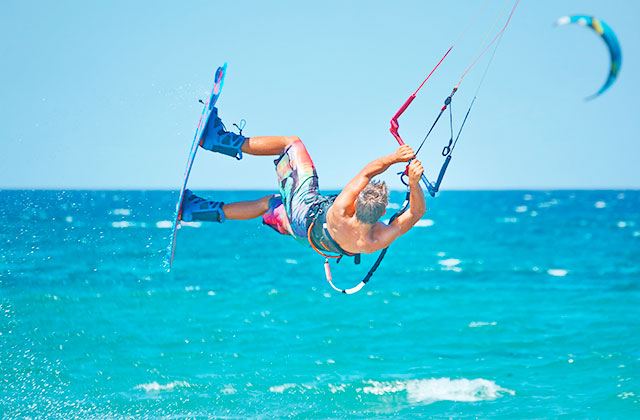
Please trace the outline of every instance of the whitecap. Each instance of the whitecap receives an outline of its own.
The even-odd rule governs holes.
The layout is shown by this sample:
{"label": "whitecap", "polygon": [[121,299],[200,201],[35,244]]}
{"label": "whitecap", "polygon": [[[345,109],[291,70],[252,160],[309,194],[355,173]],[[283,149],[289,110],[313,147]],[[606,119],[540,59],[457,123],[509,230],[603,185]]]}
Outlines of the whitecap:
{"label": "whitecap", "polygon": [[286,390],[291,389],[296,387],[296,384],[290,383],[285,383],[285,384],[273,386],[269,387],[269,391],[273,393],[284,393]]}
{"label": "whitecap", "polygon": [[498,322],[494,321],[490,322],[480,321],[472,321],[474,322],[470,322],[468,326],[470,328],[476,328],[488,326],[496,326]]}
{"label": "whitecap", "polygon": [[453,258],[448,258],[450,259],[441,260],[440,259],[439,264],[445,267],[449,267],[448,268],[456,266],[459,264],[460,264],[461,260]]}
{"label": "whitecap", "polygon": [[134,223],[126,221],[119,221],[115,222],[112,222],[111,225],[114,228],[126,228],[134,226]]}
{"label": "whitecap", "polygon": [[328,384],[329,389],[332,394],[334,394],[338,392],[344,392],[346,387],[346,384],[332,385],[334,384]]}
{"label": "whitecap", "polygon": [[541,208],[548,208],[558,204],[558,200],[554,199],[552,199],[552,200],[538,204],[538,207]]}
{"label": "whitecap", "polygon": [[396,203],[388,203],[387,207],[388,209],[392,209],[396,210],[400,208],[400,204]]}
{"label": "whitecap", "polygon": [[426,379],[386,382],[365,381],[369,385],[357,390],[366,394],[381,395],[393,393],[406,392],[408,403],[414,403],[431,404],[439,401],[472,402],[494,400],[503,396],[503,394],[515,395],[515,391],[501,387],[492,381],[484,379],[465,379],[433,378]]}
{"label": "whitecap", "polygon": [[519,220],[515,217],[506,217],[501,220],[505,223],[517,223],[518,221]]}
{"label": "whitecap", "polygon": [[180,387],[189,387],[191,386],[188,382],[184,381],[175,381],[165,384],[160,384],[154,381],[150,383],[142,384],[136,386],[135,389],[141,389],[147,392],[171,391],[175,388]]}
{"label": "whitecap", "polygon": [[224,395],[232,395],[237,393],[237,392],[236,388],[232,385],[224,385],[222,389],[219,391]]}
{"label": "whitecap", "polygon": [[429,219],[421,219],[413,226],[418,227],[428,227],[433,226],[435,222],[433,220]]}
{"label": "whitecap", "polygon": [[70,223],[74,222],[73,221],[73,217],[71,216],[66,216],[65,218],[65,222]]}
{"label": "whitecap", "polygon": [[617,199],[622,200],[626,199],[625,198],[625,194],[623,193],[618,193],[617,195]]}
{"label": "whitecap", "polygon": [[199,228],[202,226],[202,222],[185,222],[183,221],[179,223],[181,223],[181,226],[189,227],[194,228]]}
{"label": "whitecap", "polygon": [[156,228],[163,229],[165,229],[172,228],[173,224],[171,221],[165,220],[160,221],[156,222]]}
{"label": "whitecap", "polygon": [[525,205],[520,205],[515,208],[515,212],[518,213],[523,213],[527,211],[528,209],[529,208]]}
{"label": "whitecap", "polygon": [[563,277],[567,275],[568,274],[568,270],[564,269],[548,269],[547,271],[547,275],[548,274],[555,277]]}
{"label": "whitecap", "polygon": [[594,207],[600,209],[605,208],[607,204],[603,201],[598,201],[594,203]]}
{"label": "whitecap", "polygon": [[285,263],[293,265],[297,265],[298,263],[298,261],[297,260],[288,258],[289,259],[285,259]]}
{"label": "whitecap", "polygon": [[111,211],[111,214],[115,215],[124,216],[128,216],[131,214],[131,210],[130,209],[122,208],[118,208]]}
{"label": "whitecap", "polygon": [[617,223],[617,227],[620,228],[626,228],[628,226],[627,222],[623,221],[618,221]]}
{"label": "whitecap", "polygon": [[622,392],[617,395],[618,398],[623,399],[631,398],[635,396],[634,392],[628,391],[624,392]]}
{"label": "whitecap", "polygon": [[530,194],[525,194],[523,198],[526,201],[531,201],[533,198],[534,197]]}

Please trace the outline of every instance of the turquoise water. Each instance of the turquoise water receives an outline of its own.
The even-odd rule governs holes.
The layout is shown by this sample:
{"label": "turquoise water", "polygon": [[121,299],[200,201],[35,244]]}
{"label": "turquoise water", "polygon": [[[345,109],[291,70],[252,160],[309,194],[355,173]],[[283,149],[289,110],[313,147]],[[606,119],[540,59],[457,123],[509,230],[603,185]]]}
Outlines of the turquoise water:
{"label": "turquoise water", "polygon": [[[361,293],[350,297],[334,293],[324,281],[321,259],[309,250],[255,222],[192,226],[180,229],[175,271],[168,275],[162,267],[176,192],[0,191],[0,411],[4,417],[244,416],[283,417],[407,416],[638,418],[640,408],[640,191],[448,192],[429,202],[428,218],[394,245],[373,280]],[[333,272],[338,285],[351,286],[364,269],[344,260]],[[227,201],[252,197],[258,193],[213,192],[209,196]]]}

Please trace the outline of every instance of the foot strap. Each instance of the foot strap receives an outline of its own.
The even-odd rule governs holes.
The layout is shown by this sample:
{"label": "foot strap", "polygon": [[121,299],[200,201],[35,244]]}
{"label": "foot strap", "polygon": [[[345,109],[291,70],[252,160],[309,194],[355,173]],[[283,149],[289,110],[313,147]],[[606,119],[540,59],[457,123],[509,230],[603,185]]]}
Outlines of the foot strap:
{"label": "foot strap", "polygon": [[227,131],[217,114],[217,108],[214,107],[205,127],[202,133],[199,145],[205,149],[211,151],[234,157],[239,160],[242,159],[242,146],[247,138],[239,134]]}

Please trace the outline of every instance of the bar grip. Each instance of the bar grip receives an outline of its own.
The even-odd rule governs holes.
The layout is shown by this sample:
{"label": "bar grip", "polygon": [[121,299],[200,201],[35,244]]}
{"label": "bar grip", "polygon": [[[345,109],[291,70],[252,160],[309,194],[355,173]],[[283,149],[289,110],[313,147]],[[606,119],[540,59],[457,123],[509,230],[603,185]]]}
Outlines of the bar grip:
{"label": "bar grip", "polygon": [[449,164],[451,160],[451,155],[448,155],[445,159],[445,160],[441,168],[434,186],[434,191],[436,194],[439,190],[442,181],[444,177]]}

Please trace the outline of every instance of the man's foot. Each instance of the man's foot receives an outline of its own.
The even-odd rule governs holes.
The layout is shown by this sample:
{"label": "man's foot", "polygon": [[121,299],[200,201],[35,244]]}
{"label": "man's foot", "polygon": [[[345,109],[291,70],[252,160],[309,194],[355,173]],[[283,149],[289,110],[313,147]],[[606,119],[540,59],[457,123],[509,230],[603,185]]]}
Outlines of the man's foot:
{"label": "man's foot", "polygon": [[241,159],[242,155],[241,148],[246,138],[242,135],[227,131],[224,125],[218,115],[218,110],[214,105],[209,118],[200,138],[199,145],[205,149]]}
{"label": "man's foot", "polygon": [[223,209],[224,202],[208,201],[195,195],[194,193],[187,189],[184,193],[179,220],[187,222],[196,221],[200,221],[225,222],[225,215]]}

